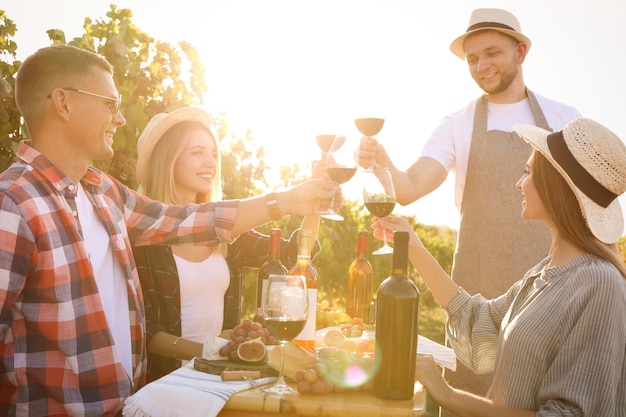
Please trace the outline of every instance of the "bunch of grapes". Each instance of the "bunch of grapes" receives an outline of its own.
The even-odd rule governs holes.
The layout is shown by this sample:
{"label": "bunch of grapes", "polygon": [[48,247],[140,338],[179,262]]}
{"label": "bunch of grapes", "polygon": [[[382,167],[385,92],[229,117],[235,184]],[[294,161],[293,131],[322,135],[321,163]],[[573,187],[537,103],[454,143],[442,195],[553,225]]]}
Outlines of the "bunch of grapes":
{"label": "bunch of grapes", "polygon": [[343,333],[345,337],[357,338],[362,336],[364,330],[373,330],[375,326],[364,323],[363,319],[359,318],[353,318],[350,323],[344,324],[340,326]]}
{"label": "bunch of grapes", "polygon": [[360,390],[371,391],[373,387],[373,378],[375,361],[373,355],[352,353],[338,347],[320,348],[318,363],[296,372],[295,377],[298,392],[302,394],[308,393],[321,394],[332,392],[344,392],[348,390]]}
{"label": "bunch of grapes", "polygon": [[234,361],[238,361],[237,349],[240,344],[246,341],[259,338],[266,345],[277,345],[278,343],[277,339],[271,335],[268,329],[258,322],[255,322],[249,319],[244,319],[241,323],[235,326],[230,333],[230,339],[226,345],[221,347],[219,351],[220,356],[229,358]]}
{"label": "bunch of grapes", "polygon": [[335,326],[339,325],[343,323],[350,323],[352,319],[348,314],[341,310],[337,309],[330,309],[328,301],[324,301],[317,303],[316,316],[316,328],[318,329]]}

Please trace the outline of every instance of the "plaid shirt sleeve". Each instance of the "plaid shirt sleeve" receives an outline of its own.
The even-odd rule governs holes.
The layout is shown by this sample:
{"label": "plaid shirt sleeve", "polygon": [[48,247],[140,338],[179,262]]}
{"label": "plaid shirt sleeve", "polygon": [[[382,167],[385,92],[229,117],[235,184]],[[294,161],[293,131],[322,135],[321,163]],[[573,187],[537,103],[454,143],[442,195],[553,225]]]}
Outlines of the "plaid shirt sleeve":
{"label": "plaid shirt sleeve", "polygon": [[137,273],[130,249],[131,240],[139,244],[230,241],[230,229],[236,214],[237,202],[184,207],[170,207],[144,198],[107,176],[95,170],[90,170],[81,182],[97,213],[110,235],[110,246],[121,266],[127,283],[132,344],[133,376],[127,375],[115,350],[91,267],[76,219],[65,198],[77,192],[77,187],[34,149],[23,143],[18,153],[24,163],[15,164],[0,175],[0,348],[2,353],[0,367],[0,415],[112,415],[119,412],[126,397],[144,382],[146,362],[144,309]]}

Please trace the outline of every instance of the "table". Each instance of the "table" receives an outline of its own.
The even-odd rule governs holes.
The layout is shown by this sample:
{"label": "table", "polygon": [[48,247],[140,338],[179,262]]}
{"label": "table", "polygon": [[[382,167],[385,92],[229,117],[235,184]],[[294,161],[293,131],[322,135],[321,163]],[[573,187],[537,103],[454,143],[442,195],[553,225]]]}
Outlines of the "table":
{"label": "table", "polygon": [[311,394],[287,396],[282,397],[277,395],[267,394],[262,391],[263,387],[258,387],[236,393],[228,401],[218,416],[223,417],[250,417],[254,416],[279,417],[310,416],[341,417],[356,415],[360,417],[388,416],[399,417],[415,417],[426,416],[427,398],[426,390],[417,381],[413,399],[400,401],[379,399],[371,393],[359,391],[318,395]]}

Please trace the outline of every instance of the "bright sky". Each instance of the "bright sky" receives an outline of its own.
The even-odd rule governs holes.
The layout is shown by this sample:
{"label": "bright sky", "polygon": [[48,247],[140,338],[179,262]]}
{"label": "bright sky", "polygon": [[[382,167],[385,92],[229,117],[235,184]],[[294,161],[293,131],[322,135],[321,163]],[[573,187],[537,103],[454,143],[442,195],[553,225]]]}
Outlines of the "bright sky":
{"label": "bright sky", "polygon": [[[379,137],[399,167],[408,167],[418,156],[423,143],[443,116],[460,108],[480,94],[468,72],[466,64],[448,50],[450,42],[465,30],[472,10],[483,6],[510,9],[520,20],[523,32],[534,42],[523,68],[527,86],[540,94],[575,106],[583,115],[602,122],[626,141],[626,76],[626,1],[604,0],[293,0],[116,0],[116,6],[132,10],[134,23],[143,31],[157,39],[175,44],[182,40],[191,42],[199,51],[206,68],[206,79],[209,89],[205,103],[210,110],[227,112],[229,125],[238,133],[251,128],[254,138],[265,146],[272,165],[303,163],[319,155],[314,138],[316,130],[333,130],[342,135],[359,136],[351,119],[369,116],[387,119]],[[44,31],[55,27],[64,31],[68,40],[83,33],[82,25],[85,17],[102,18],[113,0],[11,0],[0,7],[18,26],[17,40],[19,60],[50,43]],[[452,174],[447,182],[428,197],[394,212],[415,215],[424,223],[458,227],[458,213],[453,205]],[[358,176],[343,186],[348,198],[358,198]],[[626,208],[626,197],[621,197],[622,206]]]}

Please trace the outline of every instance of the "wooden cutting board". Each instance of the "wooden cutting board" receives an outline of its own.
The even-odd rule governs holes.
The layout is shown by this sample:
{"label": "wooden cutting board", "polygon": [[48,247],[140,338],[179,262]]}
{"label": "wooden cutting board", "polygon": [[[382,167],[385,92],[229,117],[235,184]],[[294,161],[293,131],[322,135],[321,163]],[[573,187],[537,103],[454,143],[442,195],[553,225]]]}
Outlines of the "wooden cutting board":
{"label": "wooden cutting board", "polygon": [[248,364],[249,363],[236,362],[228,360],[209,360],[196,357],[194,360],[194,368],[197,370],[208,373],[217,375],[221,375],[222,371],[237,371],[241,370],[250,371],[260,371],[261,377],[276,376],[278,373],[265,362]]}

